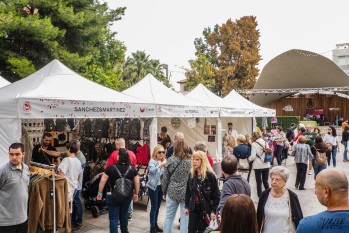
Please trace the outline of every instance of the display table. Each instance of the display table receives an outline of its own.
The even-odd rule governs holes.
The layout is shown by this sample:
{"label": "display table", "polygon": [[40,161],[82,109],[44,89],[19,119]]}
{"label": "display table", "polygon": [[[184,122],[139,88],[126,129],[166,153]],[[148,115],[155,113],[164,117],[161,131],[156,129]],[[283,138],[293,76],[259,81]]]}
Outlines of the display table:
{"label": "display table", "polygon": [[317,122],[315,121],[301,121],[299,122],[305,125],[303,126],[305,126],[309,125],[313,127],[317,127]]}

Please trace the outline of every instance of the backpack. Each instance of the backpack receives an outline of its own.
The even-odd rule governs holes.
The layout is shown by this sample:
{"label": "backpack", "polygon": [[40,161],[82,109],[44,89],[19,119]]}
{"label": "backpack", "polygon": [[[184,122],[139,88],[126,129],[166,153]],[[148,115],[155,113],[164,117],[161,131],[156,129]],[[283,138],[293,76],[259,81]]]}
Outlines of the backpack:
{"label": "backpack", "polygon": [[53,131],[55,127],[54,122],[54,120],[52,119],[44,119],[45,131]]}
{"label": "backpack", "polygon": [[68,124],[66,119],[56,119],[55,126],[55,131],[59,131],[61,132],[66,131],[67,126]]}
{"label": "backpack", "polygon": [[101,133],[101,137],[104,138],[108,138],[109,136],[109,119],[104,119],[103,121]]}
{"label": "backpack", "polygon": [[[265,147],[264,147],[259,143],[256,140],[256,143],[260,145],[263,149],[263,153],[265,154],[264,161],[264,163],[268,163],[272,162],[273,157],[272,154],[272,150],[265,145]],[[258,155],[257,156],[261,159]]]}
{"label": "backpack", "polygon": [[326,150],[325,152],[321,152],[313,146],[316,151],[315,161],[316,165],[321,166],[327,164]]}
{"label": "backpack", "polygon": [[87,119],[84,121],[83,134],[85,137],[91,137],[92,125],[90,124],[92,124],[90,119]]}
{"label": "backpack", "polygon": [[103,124],[104,120],[99,118],[97,119],[93,119],[91,126],[92,132],[92,136],[99,138],[102,137]]}
{"label": "backpack", "polygon": [[121,203],[131,199],[133,192],[133,188],[132,181],[126,178],[126,177],[128,173],[131,169],[131,167],[130,165],[124,175],[122,175],[116,165],[113,165],[117,172],[120,177],[115,182],[112,190],[112,194],[111,196],[113,201],[117,203]]}

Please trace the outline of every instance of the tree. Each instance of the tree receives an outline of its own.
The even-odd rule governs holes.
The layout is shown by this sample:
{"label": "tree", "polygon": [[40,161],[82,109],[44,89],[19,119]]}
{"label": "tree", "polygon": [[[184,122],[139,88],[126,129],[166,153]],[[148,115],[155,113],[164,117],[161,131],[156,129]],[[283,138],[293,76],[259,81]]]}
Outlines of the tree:
{"label": "tree", "polygon": [[61,61],[72,69],[93,80],[115,89],[120,88],[121,67],[124,60],[126,48],[121,42],[115,39],[115,33],[110,30],[111,23],[120,20],[126,8],[109,9],[107,4],[92,0],[63,0],[57,1],[35,0],[3,0],[0,4],[0,73],[9,80],[14,81],[27,76],[42,67],[55,58]]}
{"label": "tree", "polygon": [[169,87],[171,86],[164,74],[164,68],[159,60],[154,59],[150,59],[150,55],[148,55],[143,51],[136,51],[129,56],[126,60],[124,64],[123,69],[122,79],[126,84],[127,88],[135,84],[142,79],[149,73]]}
{"label": "tree", "polygon": [[[253,88],[254,85],[259,72],[257,65],[261,59],[259,52],[260,45],[259,40],[260,34],[257,28],[258,25],[255,16],[245,16],[233,22],[230,18],[226,23],[221,26],[216,25],[213,30],[209,28],[204,29],[203,34],[204,38],[197,38],[194,43],[196,50],[196,62],[202,61],[202,56],[203,54],[214,68],[214,76],[211,77],[214,79],[214,85],[210,89],[215,93],[221,96],[225,96],[233,89],[246,89]],[[198,84],[196,80],[200,80],[189,75],[194,71],[193,66],[191,72],[187,72],[188,85]],[[196,72],[196,76],[201,76],[201,81],[205,76],[207,79],[207,74],[201,72],[199,68]]]}
{"label": "tree", "polygon": [[197,54],[197,59],[195,60],[191,60],[189,61],[190,67],[191,68],[186,70],[185,75],[187,78],[186,86],[190,89],[192,89],[197,85],[200,83],[202,84],[215,93],[217,93],[215,79],[215,70],[208,57],[202,54]]}

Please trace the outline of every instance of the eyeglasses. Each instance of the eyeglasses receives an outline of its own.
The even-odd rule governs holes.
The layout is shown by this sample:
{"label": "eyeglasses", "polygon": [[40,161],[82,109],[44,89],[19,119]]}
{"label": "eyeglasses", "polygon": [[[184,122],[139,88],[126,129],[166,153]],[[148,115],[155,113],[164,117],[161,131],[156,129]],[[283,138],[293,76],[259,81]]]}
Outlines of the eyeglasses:
{"label": "eyeglasses", "polygon": [[161,154],[165,154],[165,151],[159,151],[156,153]]}

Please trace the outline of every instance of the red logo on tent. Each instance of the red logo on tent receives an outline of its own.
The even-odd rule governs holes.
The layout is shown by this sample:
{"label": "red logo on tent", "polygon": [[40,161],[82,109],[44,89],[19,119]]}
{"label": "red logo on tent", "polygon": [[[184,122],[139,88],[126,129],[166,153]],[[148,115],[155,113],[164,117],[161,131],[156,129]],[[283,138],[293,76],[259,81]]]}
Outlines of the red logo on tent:
{"label": "red logo on tent", "polygon": [[142,114],[145,110],[145,108],[140,108],[140,112],[142,112]]}
{"label": "red logo on tent", "polygon": [[31,110],[31,106],[29,102],[30,101],[25,101],[23,106],[23,110],[26,112],[32,111]]}

